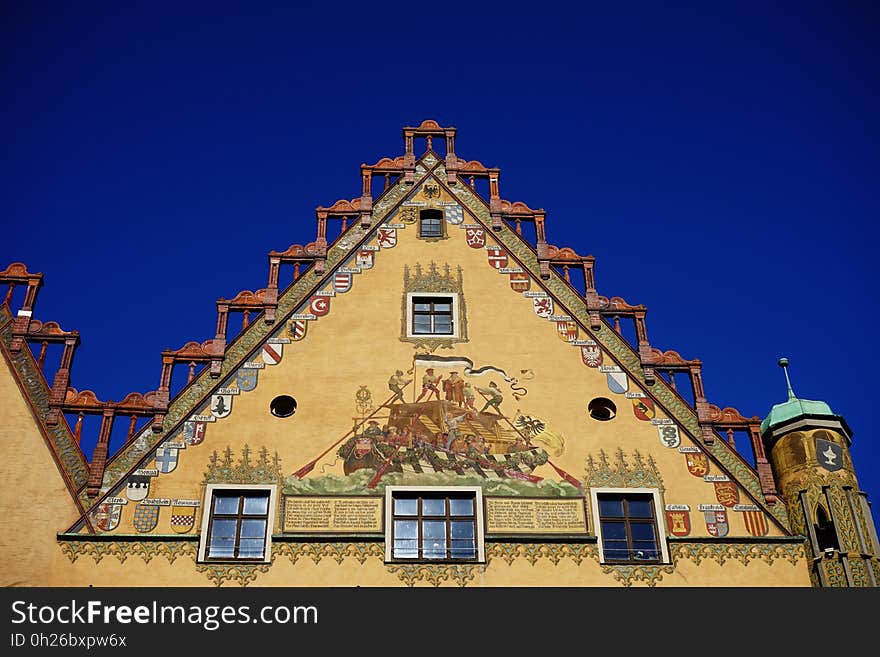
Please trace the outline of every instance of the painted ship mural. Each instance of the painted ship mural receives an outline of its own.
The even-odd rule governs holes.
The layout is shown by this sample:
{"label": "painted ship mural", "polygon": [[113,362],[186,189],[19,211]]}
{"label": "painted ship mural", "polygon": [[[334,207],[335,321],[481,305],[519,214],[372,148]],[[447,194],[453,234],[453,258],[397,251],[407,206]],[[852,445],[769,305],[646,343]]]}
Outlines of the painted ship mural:
{"label": "painted ship mural", "polygon": [[[399,369],[388,380],[388,389],[394,394],[375,408],[371,392],[362,385],[355,394],[357,412],[351,430],[287,479],[286,492],[371,492],[390,482],[399,483],[414,480],[453,484],[489,482],[514,487],[521,491],[542,488],[534,494],[582,495],[582,484],[550,460],[564,451],[564,438],[538,419],[516,411],[511,418],[500,410],[506,395],[512,395],[517,402],[527,392],[518,381],[496,368],[473,369],[468,359],[434,357],[433,367],[428,367],[420,378],[421,388],[409,388],[416,378],[412,368],[406,375]],[[343,477],[323,474],[327,466],[312,472],[324,457],[333,458],[333,465],[342,464]],[[562,481],[549,481],[534,471],[548,463]],[[448,366],[466,364],[463,377],[456,371],[440,373],[436,361]],[[478,377],[489,371],[503,375],[484,384]],[[407,402],[404,397],[411,389],[413,401]]]}

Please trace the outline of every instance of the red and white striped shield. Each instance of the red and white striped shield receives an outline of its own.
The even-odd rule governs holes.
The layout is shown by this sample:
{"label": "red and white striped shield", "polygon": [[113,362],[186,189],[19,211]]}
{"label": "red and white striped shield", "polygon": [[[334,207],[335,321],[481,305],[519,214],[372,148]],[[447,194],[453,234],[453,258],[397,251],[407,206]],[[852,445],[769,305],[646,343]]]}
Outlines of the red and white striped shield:
{"label": "red and white striped shield", "polygon": [[262,358],[265,363],[270,366],[275,365],[281,361],[283,352],[283,343],[273,344],[266,343],[262,347]]}
{"label": "red and white striped shield", "polygon": [[345,293],[351,288],[352,282],[352,273],[347,273],[337,272],[334,276],[333,282],[334,290],[339,293]]}
{"label": "red and white striped shield", "polygon": [[308,324],[308,320],[292,320],[288,326],[288,333],[295,342],[303,339],[306,336]]}
{"label": "red and white striped shield", "polygon": [[310,301],[310,312],[316,316],[320,317],[328,314],[330,301],[329,302],[329,297],[321,296],[315,296]]}
{"label": "red and white striped shield", "polygon": [[530,279],[527,273],[509,273],[511,287],[514,291],[521,292],[528,291],[530,288]]}
{"label": "red and white striped shield", "polygon": [[506,252],[500,248],[491,248],[487,249],[489,264],[496,269],[500,269],[507,266],[508,260]]}
{"label": "red and white striped shield", "polygon": [[382,248],[393,248],[397,243],[397,238],[396,229],[390,228],[379,228],[377,236],[378,245]]}
{"label": "red and white striped shield", "polygon": [[484,248],[486,241],[485,232],[483,228],[466,228],[466,240],[468,245],[472,248]]}

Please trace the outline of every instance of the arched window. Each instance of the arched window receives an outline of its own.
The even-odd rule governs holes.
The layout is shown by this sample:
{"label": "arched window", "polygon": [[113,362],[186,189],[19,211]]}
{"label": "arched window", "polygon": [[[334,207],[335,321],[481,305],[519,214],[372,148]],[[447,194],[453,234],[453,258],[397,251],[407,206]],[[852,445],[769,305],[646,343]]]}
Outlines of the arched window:
{"label": "arched window", "polygon": [[419,236],[423,238],[439,238],[443,236],[443,211],[435,209],[426,209],[419,212]]}
{"label": "arched window", "polygon": [[817,508],[816,517],[817,521],[814,526],[818,548],[821,551],[832,548],[839,551],[839,547],[834,524],[829,518],[824,508],[820,504]]}

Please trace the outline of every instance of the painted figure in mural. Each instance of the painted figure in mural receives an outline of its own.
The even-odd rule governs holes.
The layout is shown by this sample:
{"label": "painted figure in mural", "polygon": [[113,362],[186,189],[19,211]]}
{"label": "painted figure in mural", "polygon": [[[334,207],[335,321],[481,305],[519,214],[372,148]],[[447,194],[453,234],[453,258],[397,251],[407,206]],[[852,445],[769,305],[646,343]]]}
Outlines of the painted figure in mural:
{"label": "painted figure in mural", "polygon": [[403,393],[403,388],[412,381],[404,379],[404,373],[400,370],[396,370],[395,374],[390,377],[388,381],[388,389],[395,393],[395,395],[389,403],[392,403],[398,400],[402,402],[404,400]]}
{"label": "painted figure in mural", "polygon": [[465,382],[462,389],[462,394],[464,403],[464,407],[475,411],[475,393],[473,388],[470,382]]}
{"label": "painted figure in mural", "polygon": [[375,420],[369,420],[367,428],[364,432],[364,436],[368,437],[374,440],[374,441],[378,439],[383,437],[383,433],[382,429],[378,426],[378,422]]}
{"label": "painted figure in mural", "polygon": [[503,401],[503,396],[494,381],[489,383],[489,388],[476,388],[487,400],[480,412],[485,412],[490,406],[495,408],[498,413],[501,414],[499,407],[501,402]]}
{"label": "painted figure in mural", "polygon": [[440,394],[437,384],[440,382],[441,376],[434,376],[434,368],[428,368],[422,380],[422,390],[416,402],[420,401],[427,393],[428,397],[429,401],[432,393],[434,394],[437,400],[440,401]]}
{"label": "painted figure in mural", "polygon": [[467,417],[466,413],[457,417],[453,417],[451,413],[447,412],[445,415],[445,421],[448,432],[444,447],[449,450],[453,443],[459,438],[458,427]]}
{"label": "painted figure in mural", "polygon": [[451,401],[460,406],[464,405],[464,392],[463,394],[464,381],[458,377],[458,373],[454,371],[450,373],[450,377],[443,382],[443,388],[446,401]]}
{"label": "painted figure in mural", "polygon": [[385,437],[385,441],[393,445],[398,445],[402,444],[402,437],[397,426],[389,425]]}

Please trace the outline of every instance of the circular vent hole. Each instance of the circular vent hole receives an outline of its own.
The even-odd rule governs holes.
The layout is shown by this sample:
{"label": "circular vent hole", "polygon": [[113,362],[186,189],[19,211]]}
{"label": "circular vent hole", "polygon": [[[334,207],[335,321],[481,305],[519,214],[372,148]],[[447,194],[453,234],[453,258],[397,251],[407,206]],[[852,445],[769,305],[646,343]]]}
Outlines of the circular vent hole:
{"label": "circular vent hole", "polygon": [[277,417],[288,417],[294,414],[297,409],[297,403],[295,399],[288,395],[282,395],[274,398],[270,405],[270,410],[273,415]]}
{"label": "circular vent hole", "polygon": [[615,404],[609,399],[600,397],[592,400],[588,405],[588,411],[591,417],[599,421],[607,421],[613,419],[616,415],[617,410]]}

